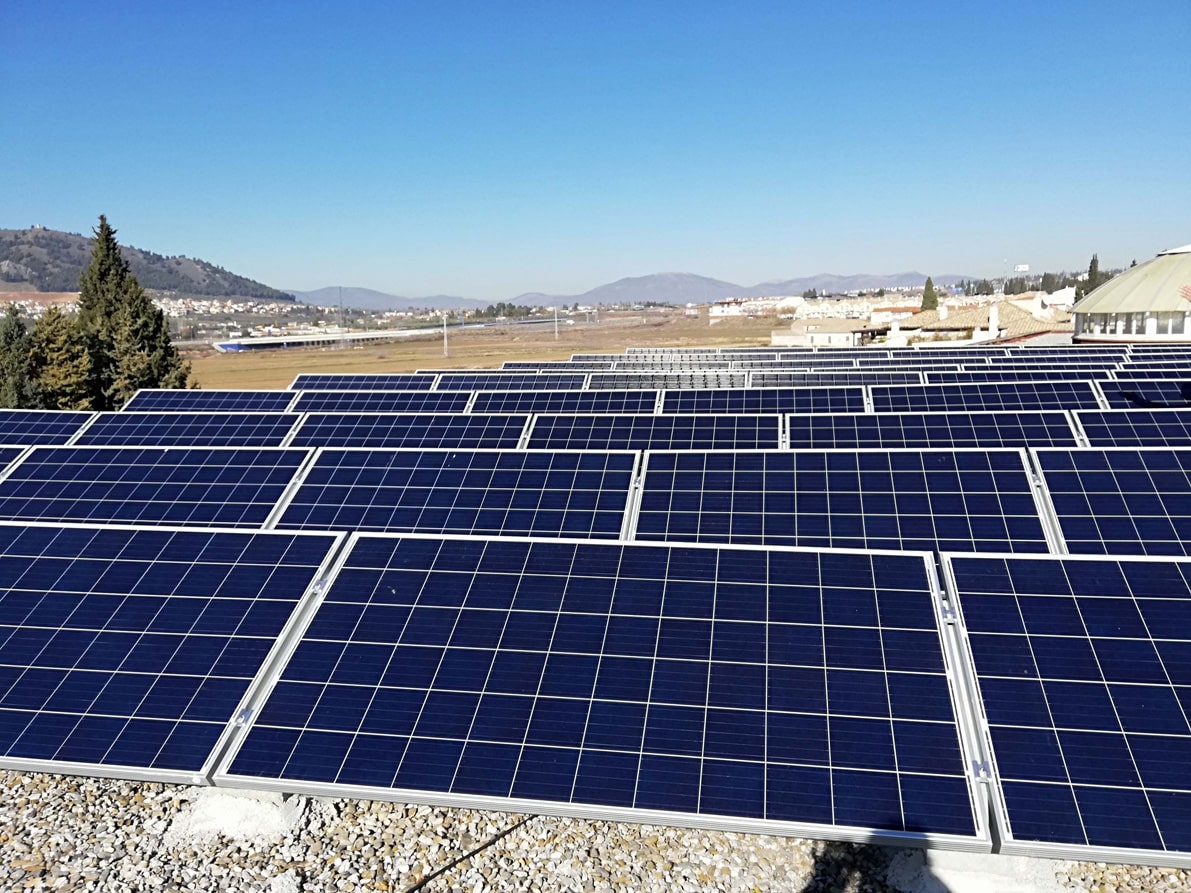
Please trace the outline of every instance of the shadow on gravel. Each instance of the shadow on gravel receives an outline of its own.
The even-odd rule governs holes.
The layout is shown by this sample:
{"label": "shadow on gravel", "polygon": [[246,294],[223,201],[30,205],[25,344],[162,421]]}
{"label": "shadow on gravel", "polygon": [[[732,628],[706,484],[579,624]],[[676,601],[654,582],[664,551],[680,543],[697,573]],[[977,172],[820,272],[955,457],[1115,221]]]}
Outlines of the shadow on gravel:
{"label": "shadow on gravel", "polygon": [[946,893],[947,889],[939,880],[931,876],[925,865],[912,890],[890,884],[886,879],[886,873],[893,858],[900,850],[894,847],[842,842],[821,841],[816,844],[812,874],[799,893],[921,893]]}

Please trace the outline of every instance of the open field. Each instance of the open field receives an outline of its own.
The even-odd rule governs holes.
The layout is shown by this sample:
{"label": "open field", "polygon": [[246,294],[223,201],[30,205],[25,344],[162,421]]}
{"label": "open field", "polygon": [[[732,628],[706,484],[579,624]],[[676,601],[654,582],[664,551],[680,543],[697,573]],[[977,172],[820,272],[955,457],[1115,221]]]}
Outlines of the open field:
{"label": "open field", "polygon": [[387,344],[373,344],[351,349],[284,350],[192,356],[193,377],[204,389],[263,389],[287,387],[297,374],[305,372],[369,374],[439,368],[496,368],[506,360],[565,360],[575,353],[619,353],[629,346],[768,346],[771,331],[782,324],[776,319],[729,319],[710,326],[705,318],[635,314],[588,324],[561,325],[556,341],[552,324],[518,325],[452,330],[449,334],[449,356],[444,358],[441,330]]}

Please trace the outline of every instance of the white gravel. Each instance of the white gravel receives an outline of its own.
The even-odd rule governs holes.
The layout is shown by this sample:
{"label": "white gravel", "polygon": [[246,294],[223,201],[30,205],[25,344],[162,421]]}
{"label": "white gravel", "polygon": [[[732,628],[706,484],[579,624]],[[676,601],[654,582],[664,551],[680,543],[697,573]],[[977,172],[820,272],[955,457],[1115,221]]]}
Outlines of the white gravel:
{"label": "white gravel", "polygon": [[428,881],[425,891],[702,891],[790,891],[794,893],[951,893],[1149,890],[1191,890],[1191,876],[1181,871],[918,852],[782,838],[537,816],[526,820],[512,814],[410,806],[379,802],[291,797],[111,780],[0,772],[0,891],[53,890],[299,893],[303,891],[406,891],[512,826],[512,833]]}

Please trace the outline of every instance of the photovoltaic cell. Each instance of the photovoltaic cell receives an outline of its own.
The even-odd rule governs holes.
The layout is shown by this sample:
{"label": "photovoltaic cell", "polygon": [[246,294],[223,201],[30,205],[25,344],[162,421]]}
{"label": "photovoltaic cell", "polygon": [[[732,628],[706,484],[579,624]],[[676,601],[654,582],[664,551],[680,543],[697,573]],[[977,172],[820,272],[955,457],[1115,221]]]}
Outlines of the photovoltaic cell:
{"label": "photovoltaic cell", "polygon": [[32,521],[103,521],[150,524],[258,527],[264,523],[309,453],[305,450],[271,449],[61,447],[37,447],[0,482],[0,519]]}
{"label": "photovoltaic cell", "polygon": [[291,391],[173,389],[141,389],[122,408],[122,412],[161,411],[236,412],[283,412],[289,409],[295,395]]}
{"label": "photovoltaic cell", "polygon": [[635,391],[631,390],[584,391],[538,391],[526,392],[504,391],[481,391],[476,393],[472,411],[476,413],[515,412],[546,413],[653,413],[656,407],[658,392],[654,390]]}
{"label": "photovoltaic cell", "polygon": [[649,453],[635,535],[637,539],[743,544],[919,550],[1046,552],[1048,546],[1021,450],[841,451],[794,451]]}
{"label": "photovoltaic cell", "polygon": [[1089,444],[1095,446],[1191,446],[1191,407],[1151,410],[1141,409],[1114,410],[1110,411],[1088,410],[1078,411],[1077,417],[1086,434]]}
{"label": "photovoltaic cell", "polygon": [[1191,449],[1137,448],[1036,451],[1037,459],[1069,552],[1081,554],[1191,555]]}
{"label": "photovoltaic cell", "polygon": [[528,444],[531,448],[552,449],[702,449],[722,448],[751,449],[779,446],[780,418],[775,415],[733,415],[715,414],[679,416],[621,415],[603,415],[540,415],[535,418]]}
{"label": "photovoltaic cell", "polygon": [[528,415],[430,414],[378,414],[310,414],[303,420],[292,441],[293,446],[380,447],[414,447],[513,448],[517,446],[529,419]]}
{"label": "photovoltaic cell", "polygon": [[76,446],[188,446],[261,447],[280,446],[299,420],[298,414],[275,413],[155,412],[110,412],[99,414],[95,420],[75,441]]}
{"label": "photovoltaic cell", "polygon": [[524,811],[539,809],[581,816],[671,821],[790,834],[829,829],[828,836],[889,840],[930,833],[963,848],[987,849],[956,723],[925,556],[582,543],[361,536],[356,542],[261,710],[216,777],[232,784]]}
{"label": "photovoltaic cell", "polygon": [[876,386],[871,389],[874,410],[878,412],[916,411],[1037,410],[1100,408],[1091,383],[1086,381],[1035,381],[1025,382],[891,386]]}
{"label": "photovoltaic cell", "polygon": [[64,444],[93,417],[91,412],[36,410],[0,409],[0,444],[17,445],[40,444]]}
{"label": "photovoltaic cell", "polygon": [[404,391],[312,391],[300,393],[294,408],[295,412],[315,413],[404,412],[433,413],[453,413],[464,412],[471,396],[466,392]]}
{"label": "photovoltaic cell", "polygon": [[1152,380],[1102,381],[1099,385],[1111,408],[1118,409],[1178,407],[1191,406],[1191,375],[1181,379],[1164,379]]}
{"label": "photovoltaic cell", "polygon": [[206,770],[253,680],[338,538],[328,535],[34,525],[0,525],[0,767],[192,781]]}
{"label": "photovoltaic cell", "polygon": [[788,415],[789,442],[792,449],[805,448],[1003,447],[1076,445],[1075,434],[1065,413],[1058,411],[1043,412],[973,412]]}
{"label": "photovoltaic cell", "polygon": [[993,799],[1002,815],[1002,850],[1072,858],[1188,864],[1191,860],[1191,731],[1187,719],[1191,696],[1191,593],[1185,561],[1099,559],[1079,557],[948,556],[950,571],[967,633],[1001,796]]}
{"label": "photovoltaic cell", "polygon": [[858,387],[808,387],[804,388],[766,388],[687,390],[666,392],[663,404],[663,413],[711,413],[730,414],[802,412],[864,412],[864,391]]}
{"label": "photovoltaic cell", "polygon": [[392,373],[390,374],[299,374],[290,386],[290,390],[428,390],[434,386],[435,375],[418,373],[406,374]]}
{"label": "photovoltaic cell", "polygon": [[322,450],[285,510],[277,527],[306,529],[620,538],[637,456],[633,453],[440,451]]}

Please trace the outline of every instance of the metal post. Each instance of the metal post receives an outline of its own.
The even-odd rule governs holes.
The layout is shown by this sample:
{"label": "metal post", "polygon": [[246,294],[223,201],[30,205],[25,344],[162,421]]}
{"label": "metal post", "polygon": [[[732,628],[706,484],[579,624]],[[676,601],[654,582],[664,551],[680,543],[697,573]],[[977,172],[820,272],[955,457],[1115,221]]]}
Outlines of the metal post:
{"label": "metal post", "polygon": [[556,305],[554,308],[554,337],[557,341],[559,337],[558,326],[558,309]]}
{"label": "metal post", "polygon": [[443,356],[448,358],[449,354],[448,344],[447,321],[448,315],[446,311],[444,311],[443,316]]}

